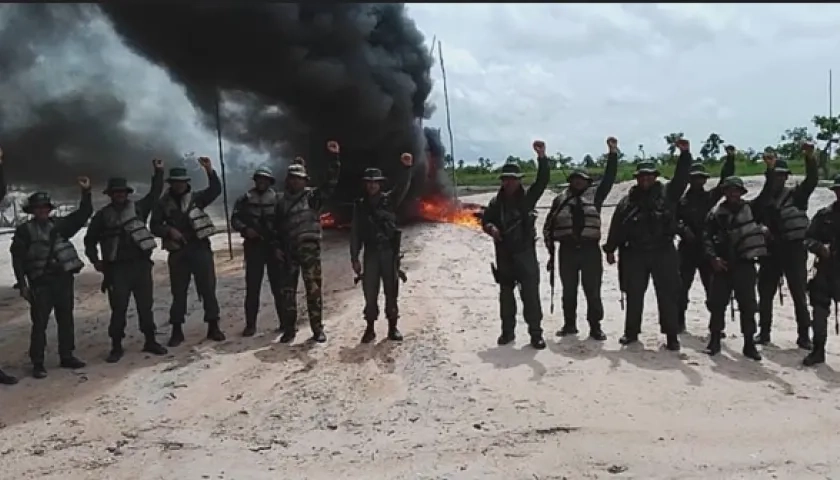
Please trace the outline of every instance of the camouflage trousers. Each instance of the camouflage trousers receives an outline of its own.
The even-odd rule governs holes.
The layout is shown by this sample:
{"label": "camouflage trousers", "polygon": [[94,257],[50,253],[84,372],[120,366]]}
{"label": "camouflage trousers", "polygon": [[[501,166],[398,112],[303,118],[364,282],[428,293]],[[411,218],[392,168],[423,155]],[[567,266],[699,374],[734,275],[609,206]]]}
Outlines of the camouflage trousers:
{"label": "camouflage trousers", "polygon": [[311,330],[316,334],[323,331],[322,314],[322,284],[321,251],[320,241],[306,241],[292,248],[287,254],[286,270],[281,289],[283,301],[282,329],[286,331],[295,331],[297,321],[297,301],[298,279],[302,276],[306,298]]}

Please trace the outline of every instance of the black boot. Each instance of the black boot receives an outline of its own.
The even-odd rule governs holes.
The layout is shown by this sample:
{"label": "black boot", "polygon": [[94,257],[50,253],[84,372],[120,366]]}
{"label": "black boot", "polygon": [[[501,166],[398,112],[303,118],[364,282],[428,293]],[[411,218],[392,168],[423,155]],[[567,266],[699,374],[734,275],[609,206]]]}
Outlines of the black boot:
{"label": "black boot", "polygon": [[636,335],[625,334],[619,339],[619,343],[626,346],[638,342],[638,336]]}
{"label": "black boot", "polygon": [[515,336],[514,332],[510,331],[503,331],[501,335],[498,337],[497,342],[498,345],[506,345],[511,343],[515,340]]}
{"label": "black boot", "polygon": [[681,347],[677,333],[672,334],[668,334],[666,338],[666,349],[670,351],[679,351]]}
{"label": "black boot", "polygon": [[807,327],[797,329],[798,330],[797,345],[800,349],[809,350],[813,350],[813,344],[809,337],[809,328]]}
{"label": "black boot", "polygon": [[0,384],[7,385],[13,385],[18,383],[18,379],[15,377],[7,374],[1,370],[0,371]]}
{"label": "black boot", "polygon": [[325,343],[327,339],[325,334],[322,328],[317,328],[319,329],[314,330],[312,335],[311,340],[317,343]]}
{"label": "black boot", "polygon": [[705,353],[711,356],[713,356],[721,352],[721,334],[713,331],[710,335],[708,344],[704,352]]}
{"label": "black boot", "polygon": [[803,366],[813,366],[819,364],[825,363],[825,346],[826,338],[815,335],[813,348],[809,354],[803,359]]}
{"label": "black boot", "polygon": [[34,363],[32,371],[32,376],[37,379],[42,379],[47,377],[47,371],[42,363]]}
{"label": "black boot", "polygon": [[530,343],[532,347],[538,350],[542,350],[546,348],[546,344],[542,335],[538,334],[536,335],[531,335]]}
{"label": "black boot", "polygon": [[367,325],[365,330],[361,339],[361,343],[366,344],[370,343],[374,341],[376,337],[375,328],[375,321],[367,321]]}
{"label": "black boot", "polygon": [[566,322],[562,328],[556,334],[557,336],[566,337],[564,336],[577,335],[579,332],[575,323],[571,322]]}
{"label": "black boot", "polygon": [[590,322],[590,328],[589,337],[597,341],[605,341],[607,338],[600,325],[600,322]]}
{"label": "black boot", "polygon": [[745,357],[753,360],[758,361],[762,360],[762,357],[756,347],[756,343],[751,335],[744,335],[744,344],[742,352]]}
{"label": "black boot", "polygon": [[289,343],[293,342],[296,336],[296,331],[295,327],[284,328],[280,339],[280,343]]}
{"label": "black boot", "polygon": [[71,355],[60,360],[60,367],[67,369],[80,369],[85,367],[86,363],[75,357]]}
{"label": "black boot", "polygon": [[388,339],[392,341],[399,342],[403,341],[403,337],[400,331],[398,330],[397,325],[398,319],[388,319]]}
{"label": "black boot", "polygon": [[145,335],[145,340],[144,345],[142,351],[148,353],[159,356],[166,355],[168,352],[166,348],[159,344],[156,340],[154,333],[149,333]]}
{"label": "black boot", "polygon": [[242,333],[243,338],[244,337],[251,337],[255,335],[256,331],[256,327],[255,322],[246,322],[246,325]]}
{"label": "black boot", "polygon": [[170,338],[168,342],[168,347],[176,347],[183,343],[185,339],[183,331],[181,324],[173,324],[172,327]]}
{"label": "black boot", "polygon": [[224,334],[220,329],[218,320],[213,320],[208,322],[208,326],[206,338],[213,341],[219,342],[227,340]]}
{"label": "black boot", "polygon": [[117,363],[123,357],[124,353],[123,347],[120,339],[112,339],[112,347],[110,352],[106,358],[106,363]]}
{"label": "black boot", "polygon": [[754,338],[754,343],[757,345],[766,345],[771,343],[770,327],[768,326],[766,327],[761,327],[758,333]]}

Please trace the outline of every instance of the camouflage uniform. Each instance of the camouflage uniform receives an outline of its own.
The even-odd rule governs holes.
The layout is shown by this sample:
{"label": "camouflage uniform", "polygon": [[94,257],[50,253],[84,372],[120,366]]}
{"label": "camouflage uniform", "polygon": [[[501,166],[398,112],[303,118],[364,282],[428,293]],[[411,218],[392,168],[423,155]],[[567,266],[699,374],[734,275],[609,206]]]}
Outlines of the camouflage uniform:
{"label": "camouflage uniform", "polygon": [[[825,349],[828,333],[828,318],[833,300],[836,310],[840,295],[840,257],[837,252],[840,247],[840,200],[818,211],[811,221],[806,236],[805,244],[810,251],[818,256],[815,266],[817,272],[808,284],[813,316],[813,348],[803,361],[804,366],[811,366],[825,362]],[[837,175],[831,188],[836,192],[840,187],[840,175]],[[822,257],[820,252],[825,245],[828,249],[828,257]]]}
{"label": "camouflage uniform", "polygon": [[[538,158],[539,165],[535,182],[527,190],[522,188],[510,197],[502,189],[491,199],[482,216],[482,227],[488,234],[493,226],[502,234],[501,241],[494,242],[496,258],[496,265],[493,269],[494,277],[500,288],[499,296],[501,323],[501,335],[496,342],[501,345],[507,344],[515,340],[516,308],[514,293],[516,285],[520,284],[520,294],[523,305],[523,315],[528,327],[532,346],[539,349],[545,348],[541,324],[543,315],[541,307],[539,286],[540,280],[540,270],[536,252],[536,214],[535,207],[545,190],[550,179],[550,170],[547,157]],[[518,164],[505,164],[502,168],[500,179],[507,177],[523,178]]]}
{"label": "camouflage uniform", "polygon": [[[50,315],[54,310],[58,331],[58,347],[62,368],[84,368],[85,363],[72,356],[75,349],[74,316],[74,277],[84,266],[70,239],[82,229],[93,212],[90,189],[83,191],[81,202],[77,210],[63,217],[51,217],[43,222],[33,219],[16,228],[10,249],[15,277],[20,288],[29,287],[32,324],[29,356],[33,365],[33,377],[42,378],[46,376],[44,365],[44,352],[46,345],[46,331]],[[38,192],[30,196],[24,211],[30,214],[35,206],[48,206],[54,209],[48,193]]]}
{"label": "camouflage uniform", "polygon": [[[172,347],[180,345],[184,340],[182,326],[185,320],[189,285],[194,277],[199,297],[203,300],[204,320],[208,324],[207,338],[216,341],[222,341],[226,338],[219,327],[220,311],[216,293],[216,278],[214,258],[209,238],[217,231],[204,209],[221,195],[222,185],[215,171],[211,170],[208,173],[208,187],[204,190],[193,192],[189,189],[182,195],[177,195],[169,188],[155,204],[150,221],[150,229],[154,235],[163,239],[162,247],[169,252],[168,262],[172,299],[169,316],[172,332],[168,345]],[[188,182],[190,179],[185,168],[171,168],[167,182],[179,181]],[[170,235],[171,229],[177,230],[184,238],[178,242]]]}
{"label": "camouflage uniform", "polygon": [[[406,167],[395,183],[392,190],[363,198],[357,201],[354,206],[351,235],[350,251],[351,261],[358,262],[360,253],[364,249],[362,280],[365,301],[364,314],[367,326],[362,338],[362,343],[368,343],[374,340],[375,336],[374,324],[379,315],[378,297],[381,283],[385,294],[385,314],[388,320],[388,338],[395,341],[403,340],[397,328],[399,313],[398,305],[399,281],[399,262],[401,233],[396,226],[396,213],[405,197],[410,183],[410,168]],[[386,179],[378,168],[370,168],[365,171],[363,181],[384,183]]]}
{"label": "camouflage uniform", "polygon": [[[95,214],[91,220],[84,240],[86,256],[93,265],[100,264],[104,276],[102,290],[107,292],[111,313],[108,332],[112,342],[112,349],[106,361],[116,363],[123,355],[122,340],[125,336],[126,316],[131,296],[134,296],[141,331],[145,337],[143,351],[162,356],[168,352],[155,340],[156,329],[153,312],[154,290],[151,254],[158,245],[153,235],[145,225],[155,203],[163,191],[163,171],[156,171],[149,193],[135,203],[129,200],[119,206],[111,202]],[[111,178],[103,194],[108,195],[117,190],[123,190],[130,194],[134,191],[124,178]],[[101,264],[99,253],[100,247],[102,252]]]}
{"label": "camouflage uniform", "polygon": [[[236,201],[231,216],[231,228],[243,235],[244,241],[246,292],[244,305],[246,325],[242,336],[251,336],[255,334],[257,317],[260,306],[260,293],[264,276],[267,271],[278,320],[282,315],[282,264],[275,254],[279,242],[274,237],[276,215],[279,195],[272,187],[260,192],[256,186]],[[254,175],[254,181],[261,177],[269,180],[273,186],[275,179],[270,169],[264,167],[257,170]],[[258,238],[248,238],[244,233],[250,229],[257,233]]]}
{"label": "camouflage uniform", "polygon": [[[282,303],[284,312],[281,316],[283,335],[280,342],[291,342],[296,335],[298,278],[302,276],[306,297],[310,324],[314,340],[320,343],[326,341],[322,318],[321,226],[320,221],[320,214],[325,203],[334,192],[340,172],[339,156],[335,154],[329,167],[327,181],[321,187],[307,187],[295,193],[288,186],[279,198],[277,224],[282,240],[285,263],[282,292]],[[304,165],[293,164],[288,168],[287,177],[309,178]]]}

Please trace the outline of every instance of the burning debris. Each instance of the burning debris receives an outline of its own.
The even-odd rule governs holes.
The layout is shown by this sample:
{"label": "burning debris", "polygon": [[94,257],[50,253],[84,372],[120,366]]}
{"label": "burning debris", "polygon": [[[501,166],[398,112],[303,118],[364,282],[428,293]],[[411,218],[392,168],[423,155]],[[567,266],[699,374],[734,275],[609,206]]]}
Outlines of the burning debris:
{"label": "burning debris", "polygon": [[421,199],[419,203],[419,215],[422,220],[430,222],[450,223],[471,228],[481,229],[481,216],[483,212],[483,206],[471,203],[465,203],[449,198],[440,196],[427,199]]}

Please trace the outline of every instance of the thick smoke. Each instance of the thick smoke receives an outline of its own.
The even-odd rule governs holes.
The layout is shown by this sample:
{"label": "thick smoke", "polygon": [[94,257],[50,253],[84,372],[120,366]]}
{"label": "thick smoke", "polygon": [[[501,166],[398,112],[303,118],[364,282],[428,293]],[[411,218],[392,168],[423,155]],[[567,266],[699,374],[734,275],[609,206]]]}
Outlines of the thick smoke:
{"label": "thick smoke", "polygon": [[129,47],[164,69],[185,89],[190,100],[197,108],[208,127],[214,121],[216,91],[225,91],[228,107],[223,112],[224,136],[232,141],[271,153],[280,163],[298,154],[306,157],[315,183],[322,179],[325,171],[325,143],[333,138],[342,144],[342,195],[345,199],[357,191],[359,177],[364,167],[377,166],[392,173],[402,152],[411,151],[420,162],[425,162],[425,139],[418,120],[431,114],[426,102],[432,86],[430,75],[431,59],[423,37],[401,4],[279,4],[271,3],[209,4],[144,5],[125,3],[106,3],[100,6]]}

